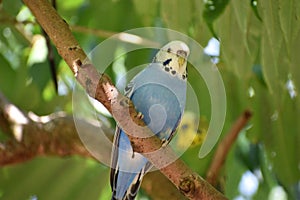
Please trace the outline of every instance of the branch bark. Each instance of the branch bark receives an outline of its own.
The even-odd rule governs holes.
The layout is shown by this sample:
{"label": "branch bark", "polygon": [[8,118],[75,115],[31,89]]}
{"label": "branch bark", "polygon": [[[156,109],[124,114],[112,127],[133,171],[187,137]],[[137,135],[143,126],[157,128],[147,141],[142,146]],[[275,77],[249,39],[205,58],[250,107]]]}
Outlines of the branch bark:
{"label": "branch bark", "polygon": [[[20,110],[14,105],[7,101],[5,97],[0,93],[0,129],[8,135],[8,139],[4,141],[0,142],[0,166],[4,166],[24,162],[29,160],[37,156],[45,155],[49,156],[53,155],[58,156],[79,155],[85,157],[93,157],[86,149],[82,143],[76,131],[73,117],[67,115],[63,113],[55,113],[51,115],[41,117],[37,116],[32,113],[26,113]],[[91,133],[91,134],[98,130],[98,128],[81,119],[77,126],[83,126],[87,130],[87,134]],[[105,148],[101,145],[101,156],[106,156],[108,160],[110,157],[110,153],[109,148]],[[107,128],[106,131],[110,131]]]}
{"label": "branch bark", "polygon": [[211,184],[215,186],[216,186],[219,172],[223,165],[229,151],[233,144],[236,140],[241,130],[243,129],[250,119],[252,115],[252,112],[248,110],[245,110],[242,114],[235,122],[229,131],[219,144],[215,153],[209,169],[208,170],[206,176],[206,180]]}
{"label": "branch bark", "polygon": [[134,150],[141,153],[152,163],[185,195],[191,199],[225,199],[225,197],[197,174],[187,167],[181,160],[177,160],[170,165],[166,166],[168,159],[176,158],[175,153],[169,148],[164,148],[156,154],[147,154],[147,152],[153,152],[161,148],[161,141],[156,137],[151,137],[153,134],[145,125],[136,112],[132,103],[129,99],[123,96],[115,87],[108,76],[104,74],[99,74],[92,64],[81,64],[86,59],[86,55],[80,47],[78,43],[72,34],[67,23],[60,17],[47,0],[23,0],[36,18],[39,23],[49,36],[57,48],[59,53],[69,66],[78,81],[85,89],[90,96],[96,99],[104,105],[111,113],[122,129],[127,133],[132,133],[127,134],[132,144]]}
{"label": "branch bark", "polygon": [[154,172],[149,172],[144,178],[142,184],[142,188],[147,194],[150,198],[151,199],[165,199],[180,200],[184,200],[189,199],[183,195],[173,184],[171,184],[169,180],[164,176],[162,174],[159,170]]}

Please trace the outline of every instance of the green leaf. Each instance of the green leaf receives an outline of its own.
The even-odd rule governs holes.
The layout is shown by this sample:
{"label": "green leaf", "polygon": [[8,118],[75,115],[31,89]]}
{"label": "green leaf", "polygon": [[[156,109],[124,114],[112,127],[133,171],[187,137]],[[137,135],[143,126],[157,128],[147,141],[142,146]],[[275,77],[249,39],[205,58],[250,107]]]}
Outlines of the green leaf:
{"label": "green leaf", "polygon": [[193,17],[192,12],[192,5],[191,1],[183,2],[179,0],[162,0],[161,3],[160,10],[160,14],[165,23],[166,23],[167,27],[181,32],[186,33],[191,25]]}
{"label": "green leaf", "polygon": [[[262,53],[262,67],[264,76],[269,89],[271,93],[273,93],[279,89],[279,78],[278,65],[276,61],[278,57],[278,53],[277,56],[274,53],[274,51],[280,51],[278,46],[272,43],[270,37],[266,34],[264,34],[262,40],[261,55]],[[264,27],[264,31],[266,31],[267,27]],[[271,50],[274,48],[278,48],[277,50]]]}
{"label": "green leaf", "polygon": [[3,5],[3,9],[7,12],[12,15],[17,15],[17,14],[20,10],[23,5],[21,1],[17,0],[9,0],[7,1],[2,1],[1,4]]}
{"label": "green leaf", "polygon": [[282,31],[287,48],[288,54],[290,55],[292,49],[291,48],[292,45],[295,41],[299,32],[300,28],[299,18],[300,16],[300,5],[299,1],[295,0],[288,0],[290,1],[282,0],[278,0],[278,6],[279,10],[278,10],[280,26]]}
{"label": "green leaf", "polygon": [[12,68],[9,62],[4,58],[2,54],[0,54],[0,61],[1,65],[0,70],[0,90],[10,98],[13,96],[13,84],[16,77],[16,73]]}
{"label": "green leaf", "polygon": [[260,62],[258,55],[259,55],[260,42],[261,24],[256,18],[249,4],[239,1],[231,1],[228,6],[227,10],[217,24],[217,29],[219,33],[221,46],[221,59],[225,62],[226,66],[229,70],[233,72],[240,78],[245,81],[251,77],[252,65],[256,62]]}
{"label": "green leaf", "polygon": [[264,30],[263,28],[264,33],[263,35],[266,41],[266,39],[270,40],[268,43],[272,45],[270,49],[267,50],[273,53],[274,58],[278,58],[279,52],[280,51],[283,40],[282,30],[280,26],[280,22],[278,10],[280,9],[279,4],[279,0],[264,0],[259,2],[260,8],[262,14],[262,18],[264,25]]}
{"label": "green leaf", "polygon": [[262,21],[262,20],[258,11],[257,4],[258,4],[258,0],[251,0],[251,4],[250,2],[251,6],[251,9],[252,7],[254,14],[255,12],[255,16],[260,20],[258,21]]}
{"label": "green leaf", "polygon": [[203,11],[203,17],[212,33],[215,38],[217,39],[219,38],[215,32],[213,26],[213,22],[222,14],[226,7],[229,2],[229,0],[209,0],[205,1],[205,7]]}
{"label": "green leaf", "polygon": [[300,42],[300,33],[299,31],[297,38],[297,39],[293,45],[291,59],[290,63],[291,67],[291,72],[290,70],[292,80],[295,85],[295,89],[298,96],[298,100],[299,102],[300,88],[300,79],[297,77],[300,77],[300,72],[299,68],[300,58],[298,51]]}
{"label": "green leaf", "polygon": [[255,75],[262,85],[266,86],[266,84],[263,76],[262,67],[260,64],[254,64],[252,68],[252,70]]}
{"label": "green leaf", "polygon": [[135,9],[143,23],[144,26],[153,26],[159,9],[159,1],[157,0],[147,1],[133,0],[133,1],[135,8]]}
{"label": "green leaf", "polygon": [[225,165],[226,174],[231,174],[230,178],[229,176],[226,177],[225,192],[226,197],[230,198],[228,199],[233,199],[237,196],[239,195],[238,186],[241,179],[242,174],[247,170],[247,168],[243,162],[243,161],[236,157],[237,150],[235,144],[227,157]]}
{"label": "green leaf", "polygon": [[66,159],[61,159],[51,157],[53,158],[38,158],[23,164],[0,168],[0,189],[3,199],[28,199],[31,197],[36,197],[39,199],[47,200],[54,199],[76,200],[83,199],[91,200],[98,199],[103,190],[109,183],[108,174],[108,170],[94,161],[87,160],[80,158],[73,157]]}
{"label": "green leaf", "polygon": [[300,115],[299,108],[299,104],[294,100],[290,98],[288,93],[286,91],[283,95],[282,105],[286,105],[284,110],[277,110],[278,114],[278,118],[273,122],[274,132],[277,132],[276,137],[269,139],[271,146],[267,149],[270,156],[274,164],[274,170],[279,180],[283,185],[290,186],[294,184],[299,181],[300,177],[300,172],[298,166],[300,161],[300,157],[298,156],[300,152],[298,147],[300,139],[299,133],[300,127],[297,120]]}
{"label": "green leaf", "polygon": [[40,100],[40,96],[41,96],[37,86],[34,84],[30,84],[20,89],[17,96],[17,99],[15,99],[15,104],[26,110],[34,110],[39,104]]}
{"label": "green leaf", "polygon": [[50,73],[49,67],[49,63],[45,62],[41,62],[43,63],[36,63],[31,66],[29,70],[29,74],[32,79],[32,80],[38,87],[41,93],[43,91],[50,79],[51,78]]}

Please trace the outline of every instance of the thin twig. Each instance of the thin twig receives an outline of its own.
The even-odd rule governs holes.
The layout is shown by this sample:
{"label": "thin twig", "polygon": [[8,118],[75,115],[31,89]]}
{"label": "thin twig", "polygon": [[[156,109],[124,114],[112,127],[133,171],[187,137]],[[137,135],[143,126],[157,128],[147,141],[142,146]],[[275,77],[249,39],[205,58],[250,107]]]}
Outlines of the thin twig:
{"label": "thin twig", "polygon": [[[107,38],[118,35],[119,36],[112,38],[114,39],[129,43],[132,43],[143,46],[148,46],[159,47],[159,45],[158,43],[140,36],[129,33],[119,33],[111,31],[96,29],[86,27],[75,25],[70,25],[70,27],[73,32],[77,32],[86,34],[93,35],[104,38]],[[135,38],[135,40],[130,40],[130,38]],[[138,44],[137,42],[138,40]]]}
{"label": "thin twig", "polygon": [[[82,33],[88,35],[93,35],[102,38],[106,38],[113,37],[112,39],[118,40],[124,42],[130,43],[142,46],[150,46],[154,48],[159,48],[160,44],[156,42],[140,36],[134,34],[128,33],[120,33],[112,31],[97,29],[95,29],[83,26],[77,25],[69,25],[70,28],[72,32]],[[29,24],[36,25],[36,22],[29,20],[18,21],[16,18],[6,14],[2,16],[0,16],[0,23],[15,25],[16,25],[17,29],[19,26],[23,26]],[[134,38],[134,40],[133,40],[129,38]]]}
{"label": "thin twig", "polygon": [[247,110],[242,113],[242,114],[235,122],[230,130],[219,144],[215,153],[209,169],[208,170],[206,176],[206,180],[213,185],[216,186],[218,174],[223,165],[229,151],[233,144],[236,140],[238,135],[242,129],[243,129],[250,119],[252,115],[252,111]]}

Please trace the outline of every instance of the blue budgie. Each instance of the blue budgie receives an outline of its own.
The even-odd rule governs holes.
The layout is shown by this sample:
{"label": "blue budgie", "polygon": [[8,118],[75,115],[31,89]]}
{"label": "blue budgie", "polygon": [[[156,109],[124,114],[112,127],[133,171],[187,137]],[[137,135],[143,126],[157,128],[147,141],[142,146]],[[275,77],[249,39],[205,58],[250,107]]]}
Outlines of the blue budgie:
{"label": "blue budgie", "polygon": [[[172,41],[161,48],[155,56],[152,63],[142,71],[134,77],[125,89],[125,95],[131,99],[144,122],[152,131],[157,136],[161,139],[164,144],[168,144],[172,137],[180,121],[184,111],[186,99],[186,90],[187,74],[186,70],[187,62],[187,58],[189,54],[189,49],[187,45],[180,41]],[[133,200],[137,194],[143,177],[151,168],[152,164],[141,154],[133,151],[132,147],[127,135],[117,126],[115,135],[112,156],[112,161],[110,179],[112,190],[112,200]]]}

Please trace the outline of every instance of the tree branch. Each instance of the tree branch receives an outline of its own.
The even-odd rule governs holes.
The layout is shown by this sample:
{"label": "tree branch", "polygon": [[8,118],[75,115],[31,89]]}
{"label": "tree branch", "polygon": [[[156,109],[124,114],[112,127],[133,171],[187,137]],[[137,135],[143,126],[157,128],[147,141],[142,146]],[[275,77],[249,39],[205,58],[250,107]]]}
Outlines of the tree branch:
{"label": "tree branch", "polygon": [[150,198],[151,199],[164,199],[181,200],[185,200],[187,199],[166,177],[162,175],[163,174],[159,171],[155,171],[147,174],[146,175],[143,180],[142,184],[142,188],[147,194]]}
{"label": "tree branch", "polygon": [[122,129],[131,135],[127,134],[132,144],[134,150],[141,153],[152,163],[185,195],[191,199],[224,199],[226,198],[197,174],[190,169],[179,159],[166,167],[168,160],[176,157],[175,153],[169,148],[164,148],[157,154],[145,154],[148,152],[152,152],[161,148],[161,141],[156,137],[150,137],[154,134],[146,127],[144,123],[139,117],[131,101],[120,93],[115,87],[108,76],[104,74],[99,74],[93,65],[89,64],[82,64],[82,61],[87,58],[85,54],[72,34],[67,23],[63,20],[46,0],[23,0],[32,12],[40,24],[49,36],[57,48],[59,53],[66,62],[74,74],[79,83],[84,87],[89,95],[103,104],[111,113]]}
{"label": "tree branch", "polygon": [[248,110],[245,110],[242,114],[235,122],[228,133],[226,135],[219,144],[215,153],[209,169],[208,170],[206,176],[206,180],[213,185],[216,186],[218,174],[223,165],[229,151],[236,139],[241,130],[243,129],[248,122],[252,115],[252,112]]}
{"label": "tree branch", "polygon": [[[27,161],[37,156],[44,155],[54,155],[59,156],[78,155],[86,157],[93,157],[86,149],[82,143],[76,131],[76,130],[73,118],[63,113],[57,113],[47,116],[39,117],[32,113],[27,113],[23,112],[6,100],[6,99],[0,92],[0,127],[2,131],[8,134],[9,138],[6,140],[0,143],[0,166],[19,163]],[[77,125],[85,128],[87,134],[92,135],[100,127],[96,127],[89,123],[83,120],[77,120]],[[105,156],[109,161],[110,157],[110,147],[104,146],[100,146],[101,156]],[[107,133],[111,130],[105,128],[104,128]]]}

